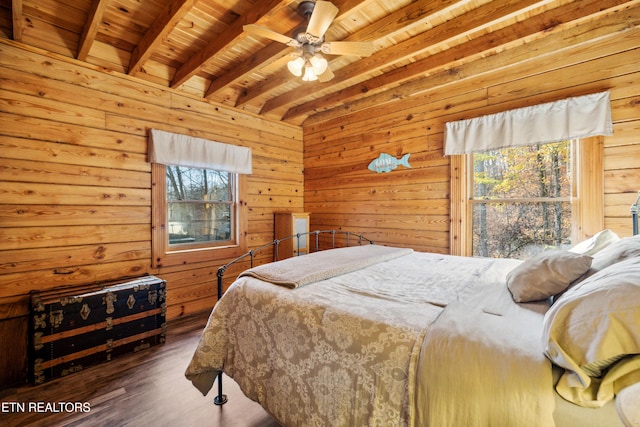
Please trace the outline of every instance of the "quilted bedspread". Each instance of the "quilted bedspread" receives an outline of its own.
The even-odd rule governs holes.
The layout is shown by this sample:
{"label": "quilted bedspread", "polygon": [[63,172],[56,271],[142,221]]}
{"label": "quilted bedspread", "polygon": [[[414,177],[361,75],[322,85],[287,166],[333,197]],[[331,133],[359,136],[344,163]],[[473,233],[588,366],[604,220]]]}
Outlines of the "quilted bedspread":
{"label": "quilted bedspread", "polygon": [[[461,265],[459,257],[415,252],[402,249],[364,246],[309,254],[294,260],[281,260],[275,268],[265,267],[255,273],[244,274],[236,280],[215,307],[185,374],[203,394],[208,394],[218,370],[222,370],[236,381],[247,396],[258,402],[284,426],[410,426],[416,423],[416,383],[421,381],[421,351],[427,331],[448,305],[472,296],[478,288],[495,283],[504,283],[505,274],[516,265],[514,261],[467,258]],[[289,285],[276,284],[255,278],[277,275],[277,270],[292,270],[284,262],[301,263],[302,258],[324,272],[311,272],[319,281],[305,281],[308,271]],[[374,264],[365,260],[381,256]]]}

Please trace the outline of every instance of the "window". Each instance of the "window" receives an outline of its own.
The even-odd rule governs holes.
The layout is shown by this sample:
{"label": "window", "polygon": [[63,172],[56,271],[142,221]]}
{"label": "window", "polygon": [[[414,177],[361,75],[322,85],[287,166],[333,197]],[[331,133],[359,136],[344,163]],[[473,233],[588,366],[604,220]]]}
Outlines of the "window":
{"label": "window", "polygon": [[166,166],[166,177],[168,220],[168,241],[170,247],[185,245],[193,246],[205,244],[227,244],[232,242],[232,238],[235,234],[235,201],[236,195],[234,182],[237,175],[229,172],[197,168],[174,166]]}
{"label": "window", "polygon": [[451,156],[451,254],[525,259],[543,249],[567,247],[603,229],[602,137],[594,137],[583,140],[491,150],[480,153]]}
{"label": "window", "polygon": [[242,202],[244,185],[244,176],[236,173],[210,169],[152,164],[152,188],[152,241],[153,263],[155,267],[185,264],[234,257],[246,252],[246,204]]}
{"label": "window", "polygon": [[151,246],[153,267],[160,267],[219,260],[238,256],[246,252],[247,218],[245,195],[245,176],[252,173],[252,154],[250,148],[232,145],[156,129],[149,129],[148,158],[151,164],[152,194],[152,227]]}

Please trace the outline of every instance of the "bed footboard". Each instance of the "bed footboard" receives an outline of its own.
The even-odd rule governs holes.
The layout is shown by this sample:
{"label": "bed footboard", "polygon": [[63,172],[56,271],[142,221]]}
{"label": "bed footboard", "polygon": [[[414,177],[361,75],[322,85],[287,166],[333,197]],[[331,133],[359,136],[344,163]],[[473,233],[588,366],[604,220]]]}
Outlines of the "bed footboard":
{"label": "bed footboard", "polygon": [[[251,250],[217,269],[217,296],[219,301],[223,294],[223,282],[225,271],[231,266],[249,257],[250,265],[252,269],[256,254],[269,248],[274,248],[274,260],[278,262],[278,249],[281,242],[292,239],[296,239],[296,242],[299,248],[301,237],[307,236],[314,239],[315,244],[310,252],[316,252],[320,251],[320,235],[326,234],[331,236],[331,245],[326,249],[331,249],[336,248],[336,235],[345,235],[345,247],[351,246],[352,241],[356,245],[369,244],[374,244],[373,241],[359,234],[347,231],[335,230],[318,230],[304,233],[299,233],[280,239],[276,239],[269,243]],[[217,378],[218,388],[218,392],[213,401],[215,405],[224,405],[228,400],[227,396],[223,394],[222,379],[223,371],[218,371]]]}

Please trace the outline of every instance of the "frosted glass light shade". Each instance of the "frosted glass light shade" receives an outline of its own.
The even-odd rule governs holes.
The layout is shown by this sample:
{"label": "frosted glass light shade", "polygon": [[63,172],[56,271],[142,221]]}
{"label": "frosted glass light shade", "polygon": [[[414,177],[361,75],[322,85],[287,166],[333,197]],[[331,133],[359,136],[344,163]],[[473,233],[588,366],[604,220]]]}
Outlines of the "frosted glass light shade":
{"label": "frosted glass light shade", "polygon": [[305,66],[305,72],[303,77],[302,78],[303,81],[313,81],[318,80],[318,78],[316,74],[315,74],[312,66]]}
{"label": "frosted glass light shade", "polygon": [[301,57],[298,57],[293,60],[289,61],[287,65],[289,70],[293,75],[298,77],[302,75],[302,70],[305,64],[305,60]]}
{"label": "frosted glass light shade", "polygon": [[328,66],[328,63],[326,59],[320,55],[315,54],[317,55],[312,56],[309,60],[313,68],[314,74],[319,75],[325,72]]}

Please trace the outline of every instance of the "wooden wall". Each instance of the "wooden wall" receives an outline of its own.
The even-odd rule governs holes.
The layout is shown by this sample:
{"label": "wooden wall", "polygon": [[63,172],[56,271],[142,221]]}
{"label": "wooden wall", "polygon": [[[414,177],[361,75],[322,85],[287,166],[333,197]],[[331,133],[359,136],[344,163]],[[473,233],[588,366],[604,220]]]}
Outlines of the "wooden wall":
{"label": "wooden wall", "polygon": [[[358,101],[358,105],[371,107],[349,113],[351,106],[322,113],[304,122],[305,210],[311,213],[311,229],[333,228],[338,226],[361,231],[378,243],[412,247],[418,250],[449,253],[449,159],[443,155],[444,123],[448,122],[610,89],[615,135],[605,138],[604,158],[605,226],[624,236],[632,235],[630,208],[640,190],[640,39],[640,31],[635,28],[619,35],[597,38],[593,42],[562,48],[558,42],[558,53],[537,58],[529,52],[533,46],[522,46],[522,63],[501,64],[500,58],[488,57],[454,70],[447,70],[410,84],[420,93],[409,98],[386,92]],[[398,158],[410,152],[410,170],[401,166],[389,173],[373,173],[366,168],[381,153],[387,153]]]}
{"label": "wooden wall", "polygon": [[151,168],[146,159],[148,129],[155,128],[252,148],[254,172],[248,179],[248,245],[254,247],[273,240],[273,212],[277,210],[301,210],[303,206],[302,128],[234,111],[120,74],[107,74],[97,68],[88,68],[76,61],[42,53],[0,38],[0,359],[2,363],[0,386],[24,377],[26,349],[26,314],[29,291],[90,283],[152,273],[167,281],[168,319],[212,307],[215,301],[215,274],[220,261],[155,270],[151,268]]}

